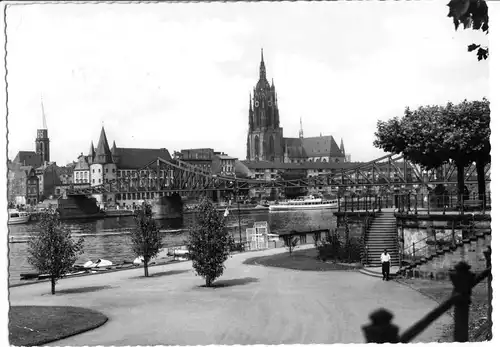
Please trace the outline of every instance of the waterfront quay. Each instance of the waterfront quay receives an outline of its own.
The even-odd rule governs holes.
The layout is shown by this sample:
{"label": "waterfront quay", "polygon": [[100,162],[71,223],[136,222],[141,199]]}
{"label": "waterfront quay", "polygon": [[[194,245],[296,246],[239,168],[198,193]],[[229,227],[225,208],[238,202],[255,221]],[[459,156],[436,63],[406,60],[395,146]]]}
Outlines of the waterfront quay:
{"label": "waterfront quay", "polygon": [[[95,260],[100,258],[110,260],[115,264],[119,264],[125,261],[133,261],[135,257],[132,252],[128,237],[130,229],[136,227],[132,216],[87,220],[74,220],[62,221],[62,227],[71,230],[72,234],[77,237],[81,236],[85,238],[84,253],[79,258],[77,263],[83,263],[88,260]],[[267,221],[270,228],[271,233],[281,233],[292,230],[299,231],[306,231],[318,229],[330,229],[336,226],[336,218],[331,210],[317,210],[315,211],[303,211],[272,213],[265,211],[241,213],[239,219],[237,211],[231,211],[227,219],[226,226],[231,231],[236,242],[239,242],[241,227],[243,242],[246,238],[245,229],[252,227],[254,222]],[[39,228],[37,223],[16,225],[9,225],[9,280],[9,284],[23,283],[20,279],[20,274],[34,271],[27,261],[27,239]],[[184,219],[169,219],[157,221],[164,235],[163,239],[165,248],[183,245],[186,240],[189,226],[194,216],[193,214],[185,214]]]}
{"label": "waterfront quay", "polygon": [[[142,269],[127,270],[101,275],[62,279],[58,285],[58,295],[48,295],[48,283],[39,283],[10,289],[10,305],[48,305],[69,305],[99,310],[109,318],[108,322],[95,330],[57,341],[57,345],[139,345],[278,344],[365,343],[360,326],[367,323],[369,314],[381,306],[388,308],[396,315],[398,325],[402,328],[408,327],[435,306],[434,301],[398,283],[387,282],[352,271],[317,272],[313,271],[297,271],[242,264],[245,259],[259,255],[267,255],[285,252],[283,248],[236,254],[227,261],[225,273],[217,282],[221,286],[214,288],[202,288],[203,280],[194,274],[190,262],[158,266],[150,270],[151,278],[142,278]],[[444,325],[451,321],[450,317],[444,316],[417,338],[416,342],[429,342],[437,340]]]}

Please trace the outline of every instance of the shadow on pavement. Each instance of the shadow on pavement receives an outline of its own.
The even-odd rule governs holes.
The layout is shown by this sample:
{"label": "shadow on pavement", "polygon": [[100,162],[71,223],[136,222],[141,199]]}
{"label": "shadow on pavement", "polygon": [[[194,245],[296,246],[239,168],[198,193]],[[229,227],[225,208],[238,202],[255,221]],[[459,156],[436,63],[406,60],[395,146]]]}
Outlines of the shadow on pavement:
{"label": "shadow on pavement", "polygon": [[189,270],[168,270],[170,271],[166,271],[154,273],[150,273],[149,276],[150,277],[145,277],[144,275],[132,277],[129,279],[137,279],[144,278],[142,279],[151,278],[160,277],[173,275],[185,273],[191,271]]}
{"label": "shadow on pavement", "polygon": [[[56,289],[55,295],[62,294],[72,294],[87,293],[96,292],[98,291],[112,288],[111,286],[107,285],[105,286],[94,286],[78,288],[73,288],[58,290]],[[45,293],[41,295],[51,295],[51,293]]]}
{"label": "shadow on pavement", "polygon": [[[211,288],[220,288],[238,286],[256,282],[260,281],[256,278],[250,277],[244,277],[246,278],[242,278],[227,280],[219,280],[213,283]],[[200,288],[208,288],[204,285],[200,285],[202,286],[197,286]]]}

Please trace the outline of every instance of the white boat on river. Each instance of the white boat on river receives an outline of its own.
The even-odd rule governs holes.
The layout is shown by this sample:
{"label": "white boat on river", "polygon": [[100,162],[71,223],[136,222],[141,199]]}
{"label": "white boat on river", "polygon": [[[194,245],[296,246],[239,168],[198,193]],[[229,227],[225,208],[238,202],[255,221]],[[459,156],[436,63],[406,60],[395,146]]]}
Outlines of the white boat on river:
{"label": "white boat on river", "polygon": [[333,209],[338,208],[338,204],[337,201],[331,200],[325,200],[320,198],[316,198],[312,196],[309,196],[302,199],[285,201],[269,206],[270,212],[282,211],[301,210],[310,210]]}
{"label": "white boat on river", "polygon": [[25,224],[26,222],[27,224],[30,219],[30,215],[29,213],[24,211],[20,211],[16,209],[9,209],[8,212],[8,225],[21,224]]}

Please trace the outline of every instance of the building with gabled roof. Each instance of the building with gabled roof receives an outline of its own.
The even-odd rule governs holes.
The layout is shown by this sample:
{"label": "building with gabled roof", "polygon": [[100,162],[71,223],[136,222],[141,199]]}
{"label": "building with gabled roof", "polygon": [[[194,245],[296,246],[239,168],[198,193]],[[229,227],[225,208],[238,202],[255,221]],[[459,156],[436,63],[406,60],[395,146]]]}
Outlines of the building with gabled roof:
{"label": "building with gabled roof", "polygon": [[[144,168],[149,164],[158,158],[168,161],[172,159],[169,151],[165,148],[156,149],[140,148],[127,148],[117,147],[114,140],[112,147],[110,147],[104,127],[102,127],[96,148],[92,140],[88,155],[81,154],[78,159],[73,171],[73,180],[76,185],[80,184],[92,186],[98,186],[116,181],[122,177],[137,177],[137,174],[146,174]],[[133,205],[137,203],[141,200],[149,200],[155,197],[149,192],[137,192],[135,193],[110,193],[94,194],[93,196],[102,206],[127,205]],[[164,174],[162,169],[160,174]]]}
{"label": "building with gabled roof", "polygon": [[42,157],[34,151],[19,151],[15,158],[14,158],[13,162],[24,166],[29,166],[38,167],[43,164],[42,163]]}

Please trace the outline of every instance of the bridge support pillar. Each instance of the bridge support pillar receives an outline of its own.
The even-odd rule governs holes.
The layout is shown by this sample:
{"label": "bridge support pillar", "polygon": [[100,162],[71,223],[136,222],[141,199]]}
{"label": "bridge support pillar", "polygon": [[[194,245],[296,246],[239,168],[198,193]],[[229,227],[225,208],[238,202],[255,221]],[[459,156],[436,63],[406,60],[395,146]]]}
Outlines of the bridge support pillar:
{"label": "bridge support pillar", "polygon": [[152,206],[153,218],[156,219],[167,219],[182,218],[183,214],[183,204],[180,194],[175,193],[170,196],[165,196],[156,198]]}

